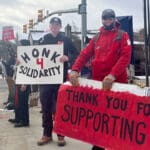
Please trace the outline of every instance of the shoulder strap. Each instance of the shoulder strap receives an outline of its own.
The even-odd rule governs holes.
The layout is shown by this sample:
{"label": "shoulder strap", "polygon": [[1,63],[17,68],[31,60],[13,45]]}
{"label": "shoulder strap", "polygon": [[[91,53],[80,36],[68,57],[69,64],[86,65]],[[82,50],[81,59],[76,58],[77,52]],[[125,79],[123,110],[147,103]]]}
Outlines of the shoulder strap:
{"label": "shoulder strap", "polygon": [[94,45],[95,45],[100,35],[100,32],[96,33],[96,35],[94,37]]}
{"label": "shoulder strap", "polygon": [[[122,35],[124,31],[125,30],[119,29],[118,28],[118,32],[116,38],[115,37],[114,41],[117,40],[121,40],[122,39]],[[100,32],[96,33],[96,35],[94,37],[94,45],[95,45],[100,35]]]}
{"label": "shoulder strap", "polygon": [[115,37],[114,41],[117,40],[121,40],[122,39],[122,35],[124,31],[120,29],[118,29],[118,33],[116,39]]}

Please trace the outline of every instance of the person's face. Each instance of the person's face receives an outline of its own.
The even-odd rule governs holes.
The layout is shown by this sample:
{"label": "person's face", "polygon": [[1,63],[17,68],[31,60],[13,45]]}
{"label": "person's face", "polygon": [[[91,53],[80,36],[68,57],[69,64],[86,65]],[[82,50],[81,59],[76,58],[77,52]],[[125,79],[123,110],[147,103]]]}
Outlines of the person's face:
{"label": "person's face", "polygon": [[57,36],[57,35],[59,32],[61,28],[61,25],[58,23],[51,23],[50,26],[50,30],[53,36]]}
{"label": "person's face", "polygon": [[104,18],[106,19],[102,19],[102,24],[106,26],[109,26],[115,22],[115,19],[113,18]]}

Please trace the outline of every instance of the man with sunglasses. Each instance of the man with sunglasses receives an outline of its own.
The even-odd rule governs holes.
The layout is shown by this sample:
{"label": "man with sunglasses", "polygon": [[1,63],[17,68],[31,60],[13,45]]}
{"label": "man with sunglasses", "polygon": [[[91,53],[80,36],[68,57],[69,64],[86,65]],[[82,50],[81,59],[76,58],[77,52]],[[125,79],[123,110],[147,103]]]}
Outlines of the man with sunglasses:
{"label": "man with sunglasses", "polygon": [[[99,34],[92,38],[89,43],[80,53],[72,67],[72,70],[70,74],[70,80],[72,84],[72,85],[77,86],[79,85],[78,79],[79,73],[81,69],[86,63],[90,58],[93,58],[92,63],[92,79],[95,80],[102,81],[103,89],[104,90],[110,90],[112,87],[113,82],[127,83],[127,74],[126,69],[130,62],[131,52],[131,47],[129,38],[128,34],[124,31],[119,30],[119,24],[116,20],[116,16],[114,10],[110,9],[107,9],[102,12],[102,22],[103,26],[99,29]],[[91,149],[94,150],[104,150],[104,148],[95,146]]]}

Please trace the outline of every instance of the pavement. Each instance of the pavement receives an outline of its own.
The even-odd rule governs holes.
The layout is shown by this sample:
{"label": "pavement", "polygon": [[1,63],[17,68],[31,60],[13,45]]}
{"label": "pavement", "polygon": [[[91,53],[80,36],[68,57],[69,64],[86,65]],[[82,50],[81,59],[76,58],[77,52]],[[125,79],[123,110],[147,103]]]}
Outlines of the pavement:
{"label": "pavement", "polygon": [[10,118],[14,118],[14,113],[13,111],[9,111],[5,109],[3,104],[7,99],[8,93],[7,86],[5,80],[0,77],[0,150],[91,150],[91,146],[92,147],[90,144],[66,137],[65,138],[67,143],[66,146],[62,147],[58,147],[57,144],[57,137],[55,133],[53,135],[53,142],[43,146],[37,146],[37,141],[41,138],[42,134],[42,130],[41,123],[42,125],[41,118],[41,114],[40,112],[41,108],[39,103],[38,106],[30,108],[29,113],[30,111],[30,127],[14,128],[13,124],[9,123],[8,120]]}

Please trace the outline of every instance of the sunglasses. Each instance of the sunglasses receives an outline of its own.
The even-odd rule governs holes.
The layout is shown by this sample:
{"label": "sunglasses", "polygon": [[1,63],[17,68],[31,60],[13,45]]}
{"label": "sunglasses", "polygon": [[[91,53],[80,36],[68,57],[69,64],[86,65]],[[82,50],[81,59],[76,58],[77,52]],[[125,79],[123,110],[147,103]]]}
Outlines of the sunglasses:
{"label": "sunglasses", "polygon": [[114,20],[114,18],[106,17],[101,18],[104,20],[110,20],[110,21]]}

